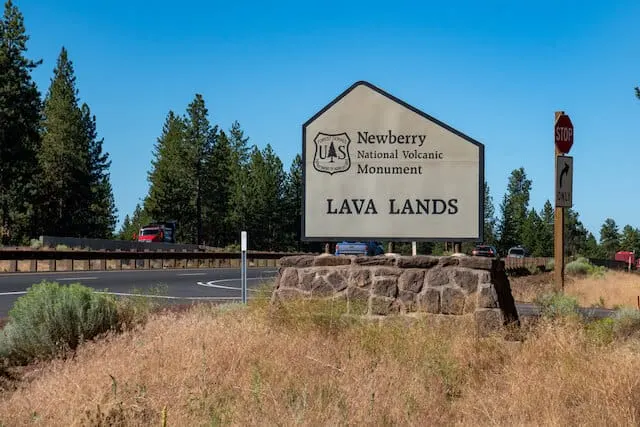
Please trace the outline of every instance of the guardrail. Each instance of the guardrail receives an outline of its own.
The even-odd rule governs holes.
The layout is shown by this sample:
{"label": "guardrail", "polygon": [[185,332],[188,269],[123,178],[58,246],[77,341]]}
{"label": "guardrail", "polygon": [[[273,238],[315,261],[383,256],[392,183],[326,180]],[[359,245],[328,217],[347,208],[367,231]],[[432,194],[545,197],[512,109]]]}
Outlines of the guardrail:
{"label": "guardrail", "polygon": [[[0,272],[13,273],[64,271],[91,271],[147,269],[211,268],[240,267],[241,254],[229,252],[199,252],[177,251],[91,251],[69,250],[17,250],[0,250]],[[299,255],[305,255],[301,253],[247,252],[247,266],[252,267],[279,267],[279,259],[286,256]]]}
{"label": "guardrail", "polygon": [[[6,249],[0,250],[0,272],[13,273],[63,271],[94,271],[140,269],[220,268],[229,267],[240,267],[241,257],[240,252],[194,252],[185,250],[181,251],[158,251],[146,250],[142,251],[72,250],[30,249],[24,248]],[[283,257],[297,255],[309,255],[306,253],[248,251],[247,256],[248,267],[279,267],[279,260]],[[546,265],[551,258],[504,258],[504,263],[507,270],[515,273],[526,270],[537,269],[545,270]]]}
{"label": "guardrail", "polygon": [[209,247],[200,245],[157,242],[143,242],[124,240],[117,240],[86,238],[63,237],[51,236],[39,236],[40,244],[44,247],[57,247],[61,245],[68,247],[79,248],[86,250],[141,250],[145,249],[162,250],[168,250],[172,249],[176,250],[199,251],[214,249]]}

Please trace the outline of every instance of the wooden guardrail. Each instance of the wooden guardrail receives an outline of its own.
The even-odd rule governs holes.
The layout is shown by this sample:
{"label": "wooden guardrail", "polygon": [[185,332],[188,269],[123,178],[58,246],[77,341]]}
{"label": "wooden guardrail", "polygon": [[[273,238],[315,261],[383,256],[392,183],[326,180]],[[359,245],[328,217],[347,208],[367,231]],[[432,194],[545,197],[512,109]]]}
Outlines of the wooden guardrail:
{"label": "wooden guardrail", "polygon": [[[62,271],[95,271],[141,269],[194,268],[209,268],[240,267],[241,254],[233,252],[201,252],[179,251],[118,251],[64,250],[6,250],[0,250],[0,272],[16,273]],[[300,253],[267,252],[247,252],[248,267],[278,267],[280,258],[293,255],[304,255]]]}
{"label": "wooden guardrail", "polygon": [[[209,268],[240,267],[241,256],[239,252],[209,252],[175,251],[127,251],[85,250],[13,249],[6,249],[0,250],[0,272],[18,273],[31,272],[66,271],[102,271],[107,270],[187,268]],[[248,251],[247,258],[249,267],[279,267],[279,261],[282,257],[296,255],[309,255],[305,253],[275,252],[266,252]],[[533,258],[504,258],[505,268],[514,272],[534,269],[538,268],[544,270],[549,260],[554,258]]]}

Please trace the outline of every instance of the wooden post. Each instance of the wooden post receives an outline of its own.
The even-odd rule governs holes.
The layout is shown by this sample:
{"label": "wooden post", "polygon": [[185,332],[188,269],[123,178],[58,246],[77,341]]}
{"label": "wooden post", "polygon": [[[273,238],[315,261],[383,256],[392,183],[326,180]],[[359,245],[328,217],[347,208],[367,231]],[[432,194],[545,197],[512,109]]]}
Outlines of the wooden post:
{"label": "wooden post", "polygon": [[[554,289],[558,292],[564,292],[564,273],[565,269],[564,262],[564,239],[565,209],[562,207],[555,207],[554,220]],[[554,144],[554,201],[555,199],[555,189],[559,183],[556,182],[557,172],[557,157],[562,154]],[[556,122],[560,116],[564,114],[564,111],[558,111],[554,113]]]}
{"label": "wooden post", "polygon": [[330,254],[330,243],[325,243],[324,253],[326,254]]}
{"label": "wooden post", "polygon": [[456,253],[461,253],[461,243],[459,242],[454,242],[454,247],[453,252]]}
{"label": "wooden post", "polygon": [[394,249],[394,242],[389,242],[388,245],[388,253],[393,253]]}

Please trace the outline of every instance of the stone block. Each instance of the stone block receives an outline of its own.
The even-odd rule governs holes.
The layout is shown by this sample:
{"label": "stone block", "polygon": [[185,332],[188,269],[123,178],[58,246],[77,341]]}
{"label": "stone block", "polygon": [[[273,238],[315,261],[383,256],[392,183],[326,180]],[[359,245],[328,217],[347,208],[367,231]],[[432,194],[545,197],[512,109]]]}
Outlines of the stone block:
{"label": "stone block", "polygon": [[460,268],[453,271],[453,278],[456,284],[466,292],[469,293],[473,293],[477,291],[479,279],[476,273],[472,270],[464,269]]}
{"label": "stone block", "polygon": [[326,297],[326,296],[330,296],[335,293],[334,288],[326,281],[325,277],[317,275],[313,280],[311,284],[311,289],[312,295],[318,295]]}
{"label": "stone block", "polygon": [[401,268],[412,268],[427,269],[437,265],[439,261],[438,257],[426,255],[418,255],[416,256],[402,256],[397,259],[397,266]]}
{"label": "stone block", "polygon": [[474,312],[474,318],[477,330],[479,335],[485,337],[489,335],[500,331],[504,324],[504,318],[500,309],[479,309]]}
{"label": "stone block", "polygon": [[472,293],[474,294],[470,294],[465,297],[464,302],[463,314],[470,314],[474,312],[476,310],[477,306],[477,293]]}
{"label": "stone block", "polygon": [[440,313],[441,309],[441,293],[439,289],[433,288],[426,288],[422,293],[418,294],[417,299],[418,310],[423,311],[429,313],[436,314]]}
{"label": "stone block", "polygon": [[377,256],[356,256],[353,260],[353,264],[359,265],[370,266],[396,266],[396,257],[383,255],[379,255]]}
{"label": "stone block", "polygon": [[461,257],[453,256],[443,256],[439,258],[439,265],[443,267],[450,266],[458,266]]}
{"label": "stone block", "polygon": [[493,285],[489,283],[480,285],[478,294],[477,299],[477,304],[479,308],[498,308],[498,296]]}
{"label": "stone block", "polygon": [[349,270],[349,274],[348,281],[349,285],[361,287],[370,287],[372,282],[371,275],[371,271],[367,269],[361,268],[353,268]]}
{"label": "stone block", "polygon": [[413,312],[417,311],[417,294],[409,290],[399,290],[397,300],[399,303],[402,311],[409,312]]}
{"label": "stone block", "polygon": [[387,315],[399,312],[399,308],[395,303],[394,305],[395,299],[391,298],[379,296],[373,296],[371,300],[371,315]]}
{"label": "stone block", "polygon": [[373,282],[373,291],[375,295],[395,298],[397,294],[398,290],[397,283],[398,279],[394,277],[378,277]]}
{"label": "stone block", "polygon": [[283,267],[311,267],[314,263],[314,256],[308,255],[304,255],[300,256],[292,256],[284,257],[280,259],[280,265]]}
{"label": "stone block", "polygon": [[399,268],[383,267],[377,267],[372,269],[374,277],[375,276],[400,276],[403,272],[403,270]]}
{"label": "stone block", "polygon": [[362,288],[350,286],[346,291],[345,294],[348,304],[348,309],[349,313],[353,314],[362,315],[367,314],[369,309],[369,300],[371,296],[370,291]]}
{"label": "stone block", "polygon": [[281,269],[280,277],[278,281],[278,286],[282,287],[297,288],[299,283],[298,273],[297,269],[289,267],[287,269],[286,267]]}
{"label": "stone block", "polygon": [[464,305],[465,299],[465,295],[462,290],[458,288],[447,287],[442,290],[441,312],[444,314],[450,314],[459,315],[463,314]]}
{"label": "stone block", "polygon": [[337,269],[330,272],[325,276],[327,281],[332,287],[335,291],[339,292],[347,288],[348,284],[344,274],[342,270],[337,270]]}
{"label": "stone block", "polygon": [[353,257],[349,256],[341,256],[330,255],[326,256],[321,256],[315,257],[313,264],[315,266],[338,266],[351,265]]}
{"label": "stone block", "polygon": [[491,271],[495,261],[493,258],[486,257],[471,256],[467,257],[460,257],[459,262],[459,266],[465,268],[485,270]]}
{"label": "stone block", "polygon": [[424,282],[424,278],[425,274],[424,270],[414,269],[416,270],[405,270],[400,276],[398,280],[398,286],[400,290],[408,290],[414,293],[419,293],[422,289]]}
{"label": "stone block", "polygon": [[447,270],[439,267],[433,269],[428,271],[425,278],[425,285],[428,287],[438,287],[446,285],[450,282],[450,279]]}

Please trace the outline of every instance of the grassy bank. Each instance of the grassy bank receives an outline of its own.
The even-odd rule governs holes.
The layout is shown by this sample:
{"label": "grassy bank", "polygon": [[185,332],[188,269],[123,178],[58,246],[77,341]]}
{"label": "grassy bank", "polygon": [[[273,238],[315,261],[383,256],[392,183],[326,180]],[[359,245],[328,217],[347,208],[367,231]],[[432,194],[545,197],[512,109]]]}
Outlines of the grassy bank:
{"label": "grassy bank", "polygon": [[15,390],[5,391],[0,399],[0,422],[4,425],[97,425],[108,420],[114,425],[159,425],[165,415],[167,425],[452,425],[521,425],[605,425],[636,424],[640,419],[640,388],[638,381],[640,339],[634,335],[638,321],[633,315],[625,322],[603,321],[585,325],[577,317],[540,321],[519,341],[507,341],[499,337],[476,339],[472,319],[437,317],[415,322],[359,323],[338,318],[340,306],[302,303],[270,311],[266,300],[254,301],[247,307],[233,305],[215,307],[202,305],[183,312],[151,316],[147,324],[79,347],[74,358],[33,365]]}
{"label": "grassy bank", "polygon": [[[624,307],[637,308],[637,301],[640,294],[640,274],[608,270],[606,273],[566,275],[565,284],[565,294],[573,296],[577,299],[579,304],[584,307],[597,306],[608,308]],[[510,278],[512,292],[517,302],[533,302],[539,296],[553,291],[553,272]]]}

